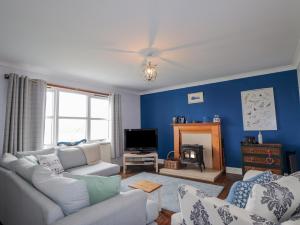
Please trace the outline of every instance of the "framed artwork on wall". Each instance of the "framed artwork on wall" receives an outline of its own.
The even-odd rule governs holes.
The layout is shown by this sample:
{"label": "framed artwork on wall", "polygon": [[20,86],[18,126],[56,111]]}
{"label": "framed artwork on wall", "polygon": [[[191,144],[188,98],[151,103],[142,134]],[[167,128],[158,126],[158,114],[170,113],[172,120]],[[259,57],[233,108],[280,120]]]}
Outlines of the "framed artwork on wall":
{"label": "framed artwork on wall", "polygon": [[241,94],[242,106],[244,131],[254,131],[273,130],[277,130],[277,124],[276,117],[275,104],[273,88],[266,88],[246,91],[242,91]]}
{"label": "framed artwork on wall", "polygon": [[204,97],[203,92],[195,92],[197,93],[192,93],[188,94],[188,104],[203,103],[204,101]]}

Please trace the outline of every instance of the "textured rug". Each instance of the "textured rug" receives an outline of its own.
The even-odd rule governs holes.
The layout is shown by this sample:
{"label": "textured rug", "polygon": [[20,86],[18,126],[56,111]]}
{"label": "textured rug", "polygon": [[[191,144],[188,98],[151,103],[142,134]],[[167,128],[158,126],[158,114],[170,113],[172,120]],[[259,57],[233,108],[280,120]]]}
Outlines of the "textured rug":
{"label": "textured rug", "polygon": [[[220,194],[223,189],[223,186],[209,184],[183,179],[166,176],[151,173],[143,172],[123,180],[122,179],[121,187],[121,191],[127,191],[133,189],[127,186],[141,180],[147,180],[162,184],[163,185],[161,190],[162,208],[175,212],[180,212],[179,205],[177,195],[177,189],[179,184],[185,184],[193,186],[201,190],[206,192],[209,196],[216,197]],[[157,191],[151,193],[151,199],[157,201]]]}

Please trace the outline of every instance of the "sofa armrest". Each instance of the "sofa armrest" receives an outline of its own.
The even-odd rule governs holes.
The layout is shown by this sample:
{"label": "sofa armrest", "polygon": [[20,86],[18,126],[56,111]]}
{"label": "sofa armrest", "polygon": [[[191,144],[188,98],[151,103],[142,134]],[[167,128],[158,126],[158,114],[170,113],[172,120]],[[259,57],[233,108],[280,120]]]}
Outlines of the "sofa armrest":
{"label": "sofa armrest", "polygon": [[263,173],[265,171],[253,170],[249,170],[244,174],[243,181],[246,181],[258,175]]}
{"label": "sofa armrest", "polygon": [[179,199],[181,212],[183,220],[183,224],[189,225],[198,224],[205,224],[224,225],[222,224],[239,225],[241,224],[246,225],[251,225],[255,224],[264,225],[276,225],[264,218],[232,205],[225,201],[214,197],[208,197],[204,195],[201,191],[193,187],[184,185],[179,188]]}
{"label": "sofa armrest", "polygon": [[118,195],[112,198],[99,203],[89,207],[85,208],[54,223],[54,225],[93,225],[146,225],[146,206],[147,196],[143,191],[139,190],[132,190]]}

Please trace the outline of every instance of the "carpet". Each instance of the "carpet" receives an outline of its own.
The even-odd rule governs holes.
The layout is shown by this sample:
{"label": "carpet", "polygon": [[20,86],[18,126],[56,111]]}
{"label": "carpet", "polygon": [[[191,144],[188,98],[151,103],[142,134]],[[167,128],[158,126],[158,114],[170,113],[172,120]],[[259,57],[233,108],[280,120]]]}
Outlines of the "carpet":
{"label": "carpet", "polygon": [[[121,185],[121,191],[124,192],[133,189],[127,186],[141,180],[147,180],[162,184],[163,186],[161,190],[162,208],[175,212],[180,212],[179,204],[177,196],[177,189],[180,184],[185,184],[193,186],[201,190],[206,192],[209,196],[216,197],[220,194],[223,189],[223,186],[216,185],[203,183],[184,179],[160,175],[146,172],[143,172],[128,178],[122,180]],[[157,191],[150,194],[153,200],[157,201]]]}

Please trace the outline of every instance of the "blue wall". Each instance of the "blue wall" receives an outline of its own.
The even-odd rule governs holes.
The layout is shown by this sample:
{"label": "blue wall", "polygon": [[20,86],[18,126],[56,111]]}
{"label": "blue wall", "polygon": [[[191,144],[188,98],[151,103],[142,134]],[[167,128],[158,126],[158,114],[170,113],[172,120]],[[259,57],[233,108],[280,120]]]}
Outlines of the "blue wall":
{"label": "blue wall", "polygon": [[[300,159],[300,109],[298,89],[297,71],[295,70],[271,74],[210,84],[174,90],[151,94],[141,96],[141,124],[142,128],[157,128],[159,137],[159,148],[158,150],[160,158],[166,158],[168,152],[173,149],[173,140],[172,117],[181,115],[186,117],[189,121],[196,120],[201,120],[205,116],[212,119],[215,114],[219,114],[222,119],[222,135],[224,139],[225,159],[226,166],[235,167],[241,167],[241,161],[240,142],[244,136],[252,135],[257,137],[257,132],[245,132],[243,128],[241,98],[241,91],[270,87],[274,87],[274,92],[278,131],[263,131],[264,142],[282,143],[285,150],[297,150],[298,159]],[[187,94],[200,91],[204,91],[204,103],[200,104],[193,104],[189,105],[187,102]]]}

